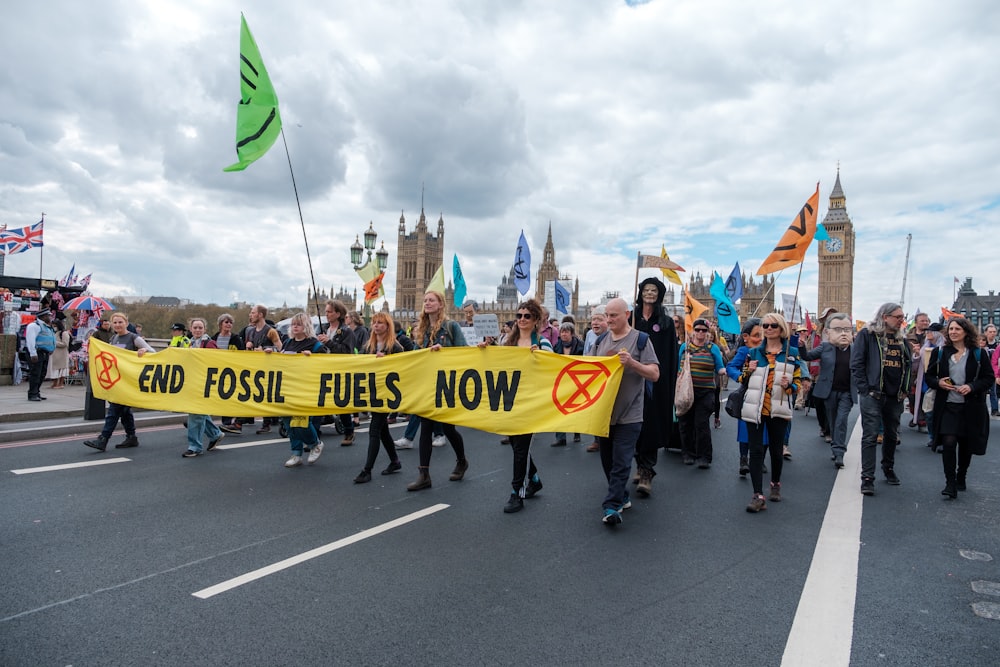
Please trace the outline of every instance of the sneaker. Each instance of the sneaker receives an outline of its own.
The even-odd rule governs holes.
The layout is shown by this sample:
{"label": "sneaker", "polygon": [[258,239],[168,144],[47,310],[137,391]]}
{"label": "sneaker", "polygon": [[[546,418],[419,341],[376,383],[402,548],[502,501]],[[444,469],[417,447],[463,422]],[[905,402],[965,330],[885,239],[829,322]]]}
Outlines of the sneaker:
{"label": "sneaker", "polygon": [[308,455],[307,460],[310,465],[316,462],[320,456],[323,450],[324,444],[322,441],[317,441],[313,446]]}
{"label": "sneaker", "polygon": [[214,450],[219,443],[224,437],[224,433],[220,433],[217,437],[213,439],[208,443],[207,450],[210,451]]}
{"label": "sneaker", "polygon": [[790,460],[792,459],[792,455],[788,446],[789,445],[784,445],[782,455],[785,460]]}
{"label": "sneaker", "polygon": [[348,446],[352,446],[354,443],[354,434],[353,432],[349,434],[346,434],[341,442],[341,446],[345,447]]}
{"label": "sneaker", "polygon": [[748,457],[741,456],[739,462],[739,475],[744,478],[749,472],[749,468]]}
{"label": "sneaker", "polygon": [[302,459],[301,455],[293,455],[285,462],[284,466],[288,468],[296,467],[302,465]]}
{"label": "sneaker", "polygon": [[694,465],[695,463],[695,458],[689,455],[686,454],[682,456],[682,461],[684,465]]}
{"label": "sneaker", "polygon": [[398,450],[401,449],[412,449],[414,445],[413,440],[409,439],[404,436],[394,441],[395,448]]}
{"label": "sneaker", "polygon": [[529,480],[525,493],[525,498],[531,498],[535,496],[535,494],[543,488],[543,485],[539,478],[536,482],[536,480],[532,479],[533,480]]}
{"label": "sneaker", "polygon": [[757,513],[767,509],[766,503],[763,494],[754,494],[746,509],[747,513]]}
{"label": "sneaker", "polygon": [[772,502],[779,502],[782,500],[781,495],[781,486],[780,482],[770,482],[770,491],[769,500]]}
{"label": "sneaker", "polygon": [[700,458],[696,461],[698,469],[707,469],[711,468],[711,461],[706,458]]}
{"label": "sneaker", "polygon": [[553,447],[563,447],[567,446],[567,440],[563,438],[559,439],[558,439],[549,446]]}
{"label": "sneaker", "polygon": [[632,503],[628,494],[626,494],[624,498],[624,502],[619,508],[619,514],[623,511],[632,507]]}
{"label": "sneaker", "polygon": [[433,437],[432,442],[432,446],[437,447],[441,447],[447,444],[447,439],[445,435],[441,434],[442,435],[437,435]]}
{"label": "sneaker", "polygon": [[608,525],[618,525],[622,523],[622,517],[620,511],[610,508],[605,508],[602,522]]}
{"label": "sneaker", "polygon": [[523,501],[516,492],[511,492],[511,493],[507,502],[503,508],[503,513],[515,513],[523,509]]}
{"label": "sneaker", "polygon": [[511,443],[510,438],[508,437],[503,437],[500,442],[501,445],[510,445]]}
{"label": "sneaker", "polygon": [[863,478],[861,484],[860,490],[863,495],[868,496],[873,496],[875,493],[874,484],[874,480],[870,478]]}
{"label": "sneaker", "polygon": [[900,480],[897,476],[892,469],[885,469],[884,473],[888,484],[894,486],[898,486],[901,484]]}
{"label": "sneaker", "polygon": [[192,458],[201,455],[201,451],[192,450],[188,449],[182,453],[182,457],[187,458]]}
{"label": "sneaker", "polygon": [[223,432],[231,434],[241,434],[241,424],[223,424],[220,428]]}
{"label": "sneaker", "polygon": [[581,441],[581,437],[579,433],[575,433],[573,437],[573,442],[576,443],[580,443]]}
{"label": "sneaker", "polygon": [[370,482],[372,478],[370,471],[366,470],[362,470],[352,481],[356,484],[361,484]]}
{"label": "sneaker", "polygon": [[393,474],[400,471],[402,467],[400,461],[396,460],[389,463],[389,464],[381,473],[381,475],[388,475]]}
{"label": "sneaker", "polygon": [[842,455],[835,455],[833,461],[835,468],[840,469],[844,468],[844,463]]}
{"label": "sneaker", "polygon": [[265,424],[259,428],[254,432],[257,434],[263,434],[270,433],[271,429],[269,424]]}

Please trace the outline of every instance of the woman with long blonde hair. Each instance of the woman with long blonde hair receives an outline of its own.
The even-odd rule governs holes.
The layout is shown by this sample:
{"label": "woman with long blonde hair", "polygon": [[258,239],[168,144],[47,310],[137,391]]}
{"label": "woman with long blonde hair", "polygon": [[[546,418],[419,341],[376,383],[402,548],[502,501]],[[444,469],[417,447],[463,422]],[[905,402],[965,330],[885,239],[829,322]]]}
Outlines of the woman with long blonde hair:
{"label": "woman with long blonde hair", "polygon": [[[414,334],[414,343],[420,349],[439,350],[443,347],[462,347],[467,344],[458,322],[446,318],[444,294],[432,290],[425,293],[423,300],[423,305]],[[419,478],[407,486],[408,491],[416,491],[432,487],[432,482],[428,472],[432,450],[432,430],[438,422],[422,418],[419,447]],[[454,425],[441,422],[441,426],[456,455],[456,466],[449,477],[450,481],[460,481],[469,467],[464,448],[464,441]]]}

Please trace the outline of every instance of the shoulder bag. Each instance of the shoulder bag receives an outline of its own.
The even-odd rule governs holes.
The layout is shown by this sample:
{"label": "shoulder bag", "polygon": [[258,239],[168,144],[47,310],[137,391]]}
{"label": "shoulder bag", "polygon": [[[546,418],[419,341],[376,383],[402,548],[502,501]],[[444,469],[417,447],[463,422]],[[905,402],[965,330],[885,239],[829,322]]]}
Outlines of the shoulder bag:
{"label": "shoulder bag", "polygon": [[675,412],[677,416],[681,416],[687,413],[693,405],[694,397],[693,383],[690,370],[690,351],[685,347],[685,354],[676,379],[674,400],[675,406]]}

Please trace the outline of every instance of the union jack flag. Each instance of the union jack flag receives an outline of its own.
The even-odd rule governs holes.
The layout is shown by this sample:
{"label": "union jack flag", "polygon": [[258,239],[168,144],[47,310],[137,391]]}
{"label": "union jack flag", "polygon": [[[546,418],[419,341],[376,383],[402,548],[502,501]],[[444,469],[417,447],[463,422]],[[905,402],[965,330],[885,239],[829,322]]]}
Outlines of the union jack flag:
{"label": "union jack flag", "polygon": [[27,227],[15,229],[10,229],[0,232],[0,254],[4,254],[9,255],[21,253],[31,248],[43,246],[43,220],[33,225]]}

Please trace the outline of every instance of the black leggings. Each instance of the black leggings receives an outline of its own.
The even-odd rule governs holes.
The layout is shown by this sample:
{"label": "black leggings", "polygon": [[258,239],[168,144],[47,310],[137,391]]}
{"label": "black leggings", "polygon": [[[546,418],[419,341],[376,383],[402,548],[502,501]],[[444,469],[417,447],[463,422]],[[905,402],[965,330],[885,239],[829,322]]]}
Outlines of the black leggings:
{"label": "black leggings", "polygon": [[537,469],[529,452],[533,434],[510,435],[511,446],[513,454],[513,470],[512,489],[523,498],[526,487],[526,480],[537,474]]}
{"label": "black leggings", "polygon": [[957,450],[957,470],[959,478],[964,478],[972,460],[972,453],[970,445],[966,441],[967,439],[954,434],[937,435],[938,445],[942,447],[942,460],[946,481],[954,481],[956,473],[956,448]]}
{"label": "black leggings", "polygon": [[[425,468],[429,467],[432,451],[432,433],[435,425],[439,423],[426,419],[422,419],[419,446],[419,465]],[[459,462],[465,460],[464,440],[454,425],[440,422],[444,434],[448,439]]]}
{"label": "black leggings", "polygon": [[[761,424],[746,423],[749,445],[749,464],[751,481],[755,495],[762,493],[762,466],[766,449],[770,449],[771,466],[770,470],[772,483],[780,483],[783,461],[782,452],[789,421],[768,416],[761,416]],[[769,445],[765,445],[763,441],[765,428],[767,432]]]}
{"label": "black leggings", "polygon": [[385,450],[388,455],[391,462],[398,461],[398,457],[396,452],[394,443],[389,431],[388,424],[388,415],[384,413],[378,413],[372,412],[369,428],[369,440],[366,463],[364,469],[369,472],[371,471],[377,458],[380,444]]}

